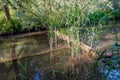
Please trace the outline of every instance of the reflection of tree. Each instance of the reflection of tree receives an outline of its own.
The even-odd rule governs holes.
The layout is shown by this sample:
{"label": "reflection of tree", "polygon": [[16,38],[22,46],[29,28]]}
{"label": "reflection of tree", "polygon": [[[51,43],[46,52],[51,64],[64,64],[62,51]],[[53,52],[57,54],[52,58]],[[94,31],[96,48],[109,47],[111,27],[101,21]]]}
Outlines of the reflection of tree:
{"label": "reflection of tree", "polygon": [[46,50],[49,50],[49,42],[47,36],[48,35],[40,35],[42,36],[36,35],[37,36],[32,36],[20,38],[15,39],[17,38],[10,39],[12,38],[8,39],[4,39],[0,40],[3,42],[0,42],[0,46],[1,44],[0,49],[1,51],[0,52],[3,52],[4,56],[4,61],[8,61],[11,60],[11,56],[10,58],[11,54],[9,53],[11,50],[11,46],[16,45],[15,48],[16,50],[15,55],[17,55],[13,58],[20,58],[18,59],[25,57],[30,56],[28,55],[33,55],[33,53],[36,54],[43,52]]}
{"label": "reflection of tree", "polygon": [[53,42],[53,38],[50,38],[49,41],[49,46],[51,51],[50,54],[50,63],[53,58],[54,60],[54,55],[53,51],[54,47]]}
{"label": "reflection of tree", "polygon": [[[5,54],[4,60],[6,61],[10,61],[11,59],[11,62],[9,64],[11,65],[7,66],[6,64],[7,62],[4,63],[4,65],[2,64],[6,70],[10,70],[8,74],[7,72],[3,71],[5,74],[5,76],[9,74],[9,77],[11,77],[10,72],[11,74],[14,76],[11,79],[8,80],[14,80],[18,78],[17,74],[18,75],[19,73],[19,75],[21,74],[26,77],[26,78],[28,78],[29,75],[27,73],[29,72],[31,76],[31,72],[27,70],[27,72],[25,72],[21,66],[21,63],[25,69],[27,64],[27,69],[29,68],[28,65],[30,61],[32,62],[34,59],[36,62],[36,58],[35,57],[32,61],[30,59],[26,58],[28,60],[26,60],[23,58],[33,54],[34,52],[34,54],[38,53],[43,52],[43,50],[49,49],[49,44],[47,43],[49,43],[47,35],[37,35],[35,36],[31,36],[19,38],[8,38],[10,39],[6,38],[8,39],[5,38],[1,39],[0,44],[1,45],[0,48],[1,51],[0,52],[4,54]],[[39,61],[43,59],[42,58],[41,57]],[[44,59],[46,60],[46,58],[43,58]],[[2,65],[1,68],[3,69]],[[38,65],[38,63],[35,64]],[[49,58],[48,56],[47,59]],[[0,76],[1,78],[1,73]],[[6,77],[5,80],[7,79]],[[49,59],[48,61],[50,61]],[[29,79],[27,79],[25,79],[27,80]],[[24,59],[21,59],[22,58]],[[21,60],[18,60],[19,59]],[[14,72],[12,73],[11,72]],[[13,74],[16,74],[14,75]]]}
{"label": "reflection of tree", "polygon": [[14,57],[16,57],[15,53],[16,55],[16,50],[15,49],[16,45],[13,45],[11,49],[12,54],[11,55],[13,59],[12,62],[12,67],[14,71],[15,75],[15,80],[21,80],[19,76],[17,76],[19,73],[19,69],[17,61],[17,59],[14,60]]}

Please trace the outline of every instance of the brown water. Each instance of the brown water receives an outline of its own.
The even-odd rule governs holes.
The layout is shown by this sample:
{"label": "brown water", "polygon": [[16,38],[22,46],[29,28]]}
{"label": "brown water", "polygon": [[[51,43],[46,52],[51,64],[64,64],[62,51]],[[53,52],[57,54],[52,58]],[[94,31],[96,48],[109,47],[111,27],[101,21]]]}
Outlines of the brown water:
{"label": "brown water", "polygon": [[[25,80],[33,80],[33,76],[36,69],[45,73],[49,72],[50,71],[59,69],[60,70],[63,66],[65,61],[69,58],[70,54],[70,49],[66,48],[61,49],[53,51],[54,52],[49,52],[50,50],[50,40],[47,34],[43,34],[41,35],[35,34],[37,35],[25,36],[27,37],[13,38],[12,37],[6,38],[1,38],[0,41],[0,80],[19,80],[20,77],[19,76],[25,77]],[[55,48],[60,48],[64,46],[66,46],[66,42],[62,41],[64,40],[57,39],[57,43],[52,44],[54,50]],[[37,56],[34,56],[34,54],[38,54]],[[49,53],[44,53],[45,52],[48,51],[48,52]],[[43,52],[44,54],[39,54]],[[57,46],[54,45],[58,44],[57,45]],[[30,56],[31,55],[33,56]],[[31,57],[28,57],[29,56]],[[21,59],[18,59],[19,58]]]}
{"label": "brown water", "polygon": [[[17,56],[21,56],[25,54],[30,55],[28,54],[33,54],[34,52],[34,54],[38,52],[41,52],[43,50],[48,50],[49,48],[49,42],[48,38],[46,34],[44,34],[42,35],[29,36],[25,37],[19,38],[14,39],[16,38],[3,38],[0,42],[0,46],[1,44],[0,49],[0,58],[2,61],[2,58],[9,58]],[[12,49],[15,49],[15,54],[13,54]]]}
{"label": "brown water", "polygon": [[[35,34],[37,35],[33,35],[18,37],[19,36],[14,37],[10,37],[0,38],[0,80],[21,80],[16,78],[21,78],[17,76],[19,75],[23,77],[24,78],[25,76],[25,80],[33,80],[34,73],[36,70],[36,69],[44,73],[44,77],[48,72],[55,70],[56,70],[60,71],[63,68],[66,61],[69,60],[70,56],[71,56],[70,51],[70,49],[65,47],[61,49],[61,47],[67,46],[66,42],[60,39],[57,39],[57,43],[55,40],[51,41],[47,34]],[[115,42],[115,35],[116,34],[108,32],[111,30],[106,30],[104,35],[104,33],[103,33],[100,39],[100,45],[98,45],[96,46],[103,47],[108,46]],[[117,29],[118,31],[118,40],[120,40],[120,32],[119,32],[120,28],[118,27],[119,29]],[[57,49],[59,49],[54,51],[49,51],[52,49],[52,50]],[[44,80],[49,80],[49,78],[48,78]]]}

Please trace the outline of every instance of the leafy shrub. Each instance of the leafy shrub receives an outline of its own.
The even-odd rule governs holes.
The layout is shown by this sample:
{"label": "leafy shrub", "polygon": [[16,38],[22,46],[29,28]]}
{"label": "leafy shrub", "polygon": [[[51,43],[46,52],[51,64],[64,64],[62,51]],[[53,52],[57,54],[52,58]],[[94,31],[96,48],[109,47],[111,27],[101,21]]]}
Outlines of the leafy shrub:
{"label": "leafy shrub", "polygon": [[93,24],[99,24],[97,23],[105,21],[109,19],[109,16],[107,12],[99,11],[95,11],[94,13],[90,13],[88,16],[89,20],[90,25],[91,24],[95,23]]}
{"label": "leafy shrub", "polygon": [[5,19],[6,18],[2,18],[1,20],[0,18],[0,30],[1,34],[9,34],[18,33],[23,31],[22,27],[19,21],[19,20],[12,18],[7,22]]}
{"label": "leafy shrub", "polygon": [[107,21],[112,17],[110,16],[115,17],[115,19],[120,17],[120,11],[96,11],[92,13],[91,12],[88,16],[88,20],[89,18],[87,25],[88,23],[91,24],[98,24],[99,22],[102,23],[106,24],[106,20]]}
{"label": "leafy shrub", "polygon": [[120,11],[116,11],[111,14],[116,17],[120,17]]}

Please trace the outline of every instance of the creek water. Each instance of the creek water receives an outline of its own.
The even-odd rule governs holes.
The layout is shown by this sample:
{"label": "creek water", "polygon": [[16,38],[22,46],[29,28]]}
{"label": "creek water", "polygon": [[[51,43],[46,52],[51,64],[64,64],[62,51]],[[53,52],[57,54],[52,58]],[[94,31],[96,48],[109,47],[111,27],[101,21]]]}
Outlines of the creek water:
{"label": "creek water", "polygon": [[[35,71],[38,70],[42,73],[46,73],[53,70],[61,69],[62,66],[59,65],[64,65],[64,61],[67,60],[70,55],[70,51],[69,48],[67,48],[59,49],[59,48],[66,46],[66,42],[60,39],[57,39],[57,43],[53,42],[55,43],[53,44],[52,45],[49,38],[47,34],[40,34],[42,35],[37,34],[35,35],[33,35],[22,37],[17,38],[11,37],[0,38],[0,80],[32,80],[34,79]],[[54,46],[53,47],[53,49],[57,49],[58,47],[58,50],[57,50],[50,52],[50,45]],[[35,56],[32,54],[37,54],[39,53],[44,53],[45,54],[38,54],[40,55]],[[48,51],[47,53],[46,53],[43,52]],[[29,56],[32,55],[33,55],[34,56]],[[57,46],[55,45],[57,44]]]}
{"label": "creek water", "polygon": [[[66,42],[62,40],[57,38],[57,42],[54,40],[50,40],[50,37],[49,39],[48,34],[37,34],[35,35],[31,35],[23,37],[8,37],[0,38],[0,80],[32,80],[34,79],[35,71],[39,71],[42,75],[51,71],[57,71],[61,70],[64,64],[64,61],[67,61],[70,56],[71,56],[69,48],[66,48],[60,49],[59,48],[66,46],[67,46],[67,44]],[[115,37],[114,33],[110,33],[105,31],[105,35],[103,32],[101,39],[100,37],[100,41],[101,41],[99,45],[96,46],[103,48],[110,45],[114,42],[115,42]],[[107,80],[114,80],[113,78],[117,78],[116,80],[120,80],[119,76],[120,72],[120,70],[112,69],[107,78]],[[107,75],[108,69],[104,69],[103,73],[102,74],[103,76]],[[120,31],[119,33],[120,28],[119,26],[118,33],[118,40],[120,40]],[[60,50],[51,51],[53,52],[50,51],[51,49],[59,49]],[[40,53],[44,53],[45,54],[40,54]],[[115,77],[116,76],[118,77]],[[23,79],[20,79],[21,78]]]}

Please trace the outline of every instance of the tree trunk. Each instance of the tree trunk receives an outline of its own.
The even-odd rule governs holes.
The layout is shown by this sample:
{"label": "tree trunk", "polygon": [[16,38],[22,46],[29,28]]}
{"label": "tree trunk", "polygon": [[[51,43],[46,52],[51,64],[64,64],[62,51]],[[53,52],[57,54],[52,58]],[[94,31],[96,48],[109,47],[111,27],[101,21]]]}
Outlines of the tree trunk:
{"label": "tree trunk", "polygon": [[10,19],[10,14],[8,6],[5,4],[3,7],[5,15],[6,21],[9,21]]}
{"label": "tree trunk", "polygon": [[[15,79],[13,80],[22,80],[19,75],[18,77],[19,72],[20,74],[19,67],[17,61],[17,59],[14,60],[12,60],[12,65],[15,75]],[[11,49],[12,53],[11,57],[14,59],[16,56],[16,50],[15,49],[16,45],[13,45]]]}

